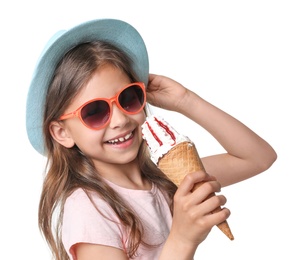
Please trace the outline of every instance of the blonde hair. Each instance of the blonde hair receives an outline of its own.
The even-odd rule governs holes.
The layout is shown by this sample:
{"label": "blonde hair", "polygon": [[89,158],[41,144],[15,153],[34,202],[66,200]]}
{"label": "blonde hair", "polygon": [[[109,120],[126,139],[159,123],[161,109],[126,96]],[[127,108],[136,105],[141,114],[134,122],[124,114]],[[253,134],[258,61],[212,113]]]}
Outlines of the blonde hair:
{"label": "blonde hair", "polygon": [[[54,74],[52,82],[49,87],[45,103],[44,120],[43,125],[44,141],[46,146],[47,154],[46,176],[45,177],[39,205],[39,226],[50,248],[53,255],[56,260],[62,260],[69,259],[62,242],[61,232],[63,212],[65,201],[75,189],[82,188],[93,203],[91,196],[92,192],[97,195],[109,204],[123,224],[129,231],[129,243],[125,253],[131,258],[135,256],[138,247],[141,243],[147,246],[155,246],[145,244],[142,238],[144,228],[141,223],[140,218],[116,192],[101,179],[91,160],[81,153],[77,146],[69,149],[56,142],[52,137],[49,131],[49,126],[52,121],[57,120],[81,89],[99,67],[107,64],[111,64],[125,73],[133,83],[138,80],[131,68],[131,59],[115,47],[105,42],[95,41],[79,45],[67,53],[58,65]],[[162,190],[166,192],[171,202],[171,212],[173,206],[171,201],[176,190],[176,186],[158,169],[150,159],[147,150],[146,145],[143,141],[138,153],[139,164],[143,177],[157,185]]]}

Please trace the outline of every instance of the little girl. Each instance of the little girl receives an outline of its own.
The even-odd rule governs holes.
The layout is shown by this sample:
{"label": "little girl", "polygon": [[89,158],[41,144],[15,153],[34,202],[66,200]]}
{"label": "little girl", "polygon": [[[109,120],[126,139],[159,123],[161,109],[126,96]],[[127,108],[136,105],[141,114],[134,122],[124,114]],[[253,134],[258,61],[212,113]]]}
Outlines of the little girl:
{"label": "little girl", "polygon": [[[40,58],[29,90],[27,104],[27,130],[30,142],[36,150],[47,157],[47,169],[39,206],[39,225],[50,247],[55,259],[104,260],[149,259],[192,259],[199,244],[206,238],[212,227],[226,220],[231,213],[225,207],[218,213],[210,213],[216,208],[226,203],[226,199],[223,195],[207,196],[214,192],[219,192],[221,187],[242,181],[268,169],[276,159],[276,153],[269,144],[240,122],[172,79],[148,73],[148,58],[144,42],[138,32],[130,25],[122,21],[111,19],[100,19],[81,24],[68,31],[62,31],[53,36],[45,48]],[[146,102],[161,108],[178,112],[186,116],[208,131],[225,149],[226,153],[206,157],[201,159],[208,173],[194,172],[188,175],[178,188],[154,165],[149,156],[146,144],[142,139],[141,126],[145,120],[146,114],[145,108]],[[202,185],[192,193],[193,184],[204,181]]]}

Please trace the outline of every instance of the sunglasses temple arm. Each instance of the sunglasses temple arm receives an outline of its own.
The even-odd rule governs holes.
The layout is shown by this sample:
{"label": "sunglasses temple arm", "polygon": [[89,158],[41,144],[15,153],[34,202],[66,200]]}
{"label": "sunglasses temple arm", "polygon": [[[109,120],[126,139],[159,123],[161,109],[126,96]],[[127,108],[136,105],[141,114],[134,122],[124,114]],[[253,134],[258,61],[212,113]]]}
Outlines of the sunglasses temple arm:
{"label": "sunglasses temple arm", "polygon": [[147,103],[146,104],[145,108],[147,115],[148,116],[154,115],[153,114],[152,109],[150,105]]}

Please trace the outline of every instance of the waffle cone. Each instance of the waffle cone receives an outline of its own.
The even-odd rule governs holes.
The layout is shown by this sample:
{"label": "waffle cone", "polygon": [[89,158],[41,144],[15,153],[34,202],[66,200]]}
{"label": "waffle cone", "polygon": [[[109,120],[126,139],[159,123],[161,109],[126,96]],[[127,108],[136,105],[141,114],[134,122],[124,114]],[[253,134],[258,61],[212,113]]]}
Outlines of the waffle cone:
{"label": "waffle cone", "polygon": [[[205,171],[204,167],[199,156],[194,143],[188,142],[182,142],[174,147],[158,161],[158,166],[167,177],[178,186],[179,186],[182,181],[187,174],[193,172],[201,170]],[[227,222],[225,221],[217,225],[220,230],[231,240],[235,239],[234,238]],[[219,211],[222,209],[219,207],[212,212],[214,213]],[[197,187],[203,183],[199,183],[194,186],[193,190],[197,188]],[[213,196],[216,194],[212,194],[209,196]]]}

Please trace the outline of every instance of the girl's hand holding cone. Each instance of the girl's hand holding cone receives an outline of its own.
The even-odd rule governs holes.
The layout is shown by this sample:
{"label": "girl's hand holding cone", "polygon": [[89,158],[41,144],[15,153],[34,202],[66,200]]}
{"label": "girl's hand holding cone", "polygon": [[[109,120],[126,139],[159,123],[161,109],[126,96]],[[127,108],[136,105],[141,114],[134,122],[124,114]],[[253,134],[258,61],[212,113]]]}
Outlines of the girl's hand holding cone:
{"label": "girl's hand holding cone", "polygon": [[[202,223],[217,225],[222,232],[232,241],[234,238],[226,220],[229,215],[229,210],[225,209],[222,210],[220,206],[224,205],[226,201],[225,196],[216,196],[214,193],[220,191],[221,186],[214,178],[209,176],[206,172],[196,149],[193,143],[189,142],[182,142],[174,147],[159,160],[158,166],[181,190],[181,183],[185,182],[189,185],[192,185],[189,190],[193,195],[193,201],[200,203],[197,210],[201,208],[201,212],[193,212],[195,216],[201,214],[203,215]],[[200,174],[200,180],[189,181],[192,177],[193,173]],[[210,217],[209,213],[212,213],[212,217]],[[216,223],[212,221],[220,221]],[[187,202],[185,207],[188,205]]]}
{"label": "girl's hand holding cone", "polygon": [[219,192],[221,188],[220,184],[215,180],[204,172],[202,171],[196,171],[198,172],[189,173],[181,183],[174,197],[174,216],[172,226],[171,233],[176,239],[176,237],[185,243],[186,242],[189,244],[195,241],[196,245],[200,244],[207,236],[211,230],[213,226],[226,221],[231,212],[227,209],[223,209],[218,212],[213,213],[216,208],[219,208],[226,203],[226,199],[223,195],[213,196],[215,192]]}

